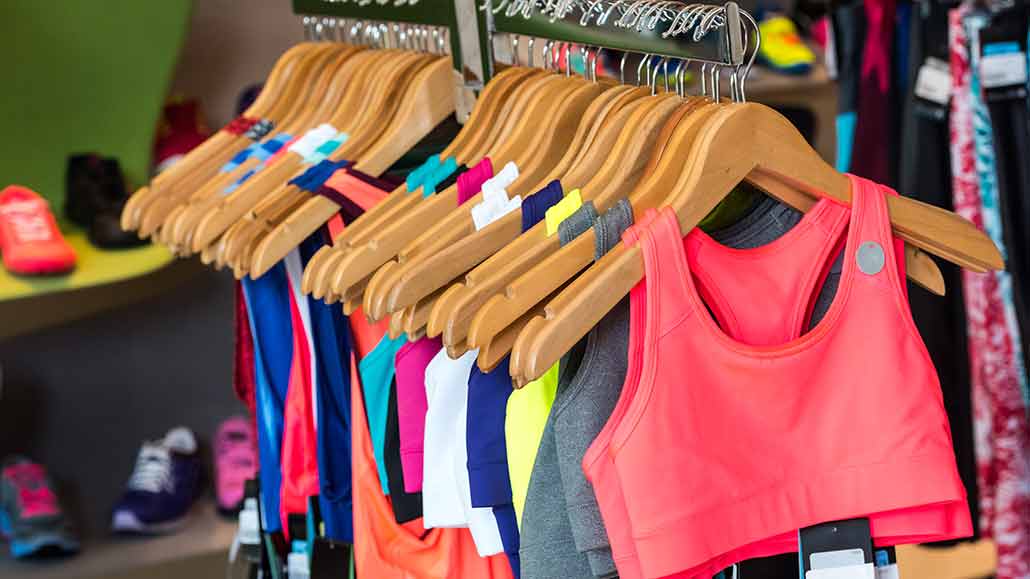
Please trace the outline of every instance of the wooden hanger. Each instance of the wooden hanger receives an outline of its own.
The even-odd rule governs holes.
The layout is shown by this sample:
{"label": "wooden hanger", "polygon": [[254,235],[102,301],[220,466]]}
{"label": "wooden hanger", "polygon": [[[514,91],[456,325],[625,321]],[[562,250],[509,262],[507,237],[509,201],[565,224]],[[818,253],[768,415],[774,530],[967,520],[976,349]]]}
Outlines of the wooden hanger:
{"label": "wooden hanger", "polygon": [[[328,68],[321,81],[327,85],[323,95],[309,112],[293,123],[275,129],[274,133],[294,134],[317,125],[318,121],[329,117],[342,100],[346,90],[354,80],[354,72],[369,57],[359,58],[358,49],[342,52]],[[195,205],[216,195],[247,172],[258,166],[262,161],[256,157],[251,157],[245,161],[234,171],[222,173],[220,168],[218,173],[194,193],[188,197],[186,202],[170,212],[161,226],[160,240],[168,245],[185,245],[186,230],[196,223],[187,218],[186,206]]]}
{"label": "wooden hanger", "polygon": [[[280,224],[310,201],[311,195],[295,186],[284,186],[260,202],[259,206],[277,207],[290,206],[293,210],[289,212],[272,211],[270,218],[263,218],[257,208],[246,215],[244,219],[255,222],[253,226],[257,234],[248,236],[243,245],[239,246],[241,251],[230,252],[227,244],[228,259],[235,270],[250,274],[252,263],[267,239],[279,241],[283,234],[275,233]],[[433,59],[424,55],[406,71],[415,77],[410,83],[407,78],[392,80],[389,98],[375,103],[372,110],[364,114],[379,119],[389,126],[393,126],[399,113],[395,114],[396,108],[404,105],[407,100],[418,100],[421,96],[418,90],[427,90],[427,84],[421,80],[419,68]],[[358,154],[369,146],[371,138],[382,131],[383,125],[363,122],[352,140],[348,140],[348,144],[354,143],[350,150],[342,149],[333,155],[340,158]],[[318,228],[314,227],[292,245],[281,245],[282,255],[268,263],[267,269],[251,275],[258,277]],[[443,58],[435,61],[447,64],[450,60]],[[414,125],[416,118],[408,117],[408,121]],[[447,97],[454,100],[450,90]],[[435,67],[435,63],[427,66]]]}
{"label": "wooden hanger", "polygon": [[[688,232],[741,181],[754,172],[791,185],[784,188],[773,184],[768,192],[788,204],[798,203],[789,191],[799,191],[809,198],[829,197],[846,204],[851,202],[850,180],[823,161],[792,125],[780,114],[765,106],[752,103],[736,103],[724,106],[709,119],[693,143],[681,143],[679,130],[675,133],[659,166],[658,174],[675,176],[670,205],[676,212],[681,231]],[[546,307],[546,319],[534,328],[527,326],[519,340],[525,347],[522,376],[538,377],[581,338],[643,278],[643,267],[639,248],[619,245],[577,279]],[[953,213],[912,199],[898,196],[886,199],[894,233],[909,243],[973,271],[981,272],[1004,267],[1001,255],[989,238],[968,221]],[[664,179],[649,180],[648,186],[661,185]]]}
{"label": "wooden hanger", "polygon": [[[576,188],[578,183],[595,183],[626,189],[638,180],[644,164],[639,159],[646,159],[644,152],[651,149],[665,121],[682,103],[676,95],[666,93],[649,98],[629,114],[620,119],[621,123],[593,148],[575,169],[562,180],[567,189]],[[431,318],[434,323],[428,332],[432,336],[436,331],[444,333],[444,343],[453,344],[466,340],[473,315],[490,296],[503,289],[505,284],[539,260],[539,251],[535,254],[530,251],[537,240],[545,244],[556,244],[557,236],[546,236],[546,224],[539,224],[527,232],[514,231],[515,235],[491,257],[467,275],[465,284],[458,286],[448,301],[441,302]],[[594,198],[593,192],[599,188],[583,188],[584,197],[593,202],[599,212],[604,211],[607,200]]]}
{"label": "wooden hanger", "polygon": [[[297,153],[289,152],[272,165],[262,170],[232,193],[219,201],[216,207],[208,210],[198,223],[192,235],[192,249],[197,252],[213,241],[233,223],[239,219],[262,198],[283,188],[282,184],[305,168],[303,159]],[[408,53],[401,53],[394,59],[389,59],[390,67],[383,66],[380,84],[385,85],[386,89],[379,91],[374,91],[368,103],[361,107],[362,113],[351,108],[351,113],[361,118],[365,110],[379,110],[387,106],[387,101],[396,94],[390,85],[390,81],[396,82],[403,78],[408,69],[419,61],[419,55]],[[352,134],[347,142],[357,137]]]}
{"label": "wooden hanger", "polygon": [[[440,57],[415,77],[402,101],[401,107],[383,134],[361,157],[355,164],[354,169],[375,176],[380,175],[445,119],[455,112],[453,75],[449,57]],[[264,238],[254,255],[250,270],[257,276],[261,275],[301,241],[322,226],[339,211],[339,206],[328,198],[314,195]]]}
{"label": "wooden hanger", "polygon": [[[400,186],[385,199],[358,218],[333,242],[333,246],[324,246],[313,256],[305,270],[302,282],[302,290],[321,300],[329,294],[333,265],[353,243],[365,241],[388,220],[409,210],[421,200],[421,190],[408,192],[406,186]],[[454,156],[459,159],[466,148],[473,146],[485,131],[485,127],[496,122],[501,105],[514,87],[530,73],[529,69],[509,68],[501,72],[485,86],[475,105],[468,120],[453,141],[440,154],[441,160]]]}
{"label": "wooden hanger", "polygon": [[[525,322],[515,322],[547,295],[592,263],[594,256],[594,235],[583,235],[564,247],[551,240],[542,239],[539,246],[519,248],[522,255],[533,255],[537,263],[532,270],[511,281],[503,295],[497,295],[489,299],[478,311],[464,310],[475,314],[469,333],[469,342],[474,345],[492,341],[494,335],[506,329],[508,324]],[[933,261],[913,247],[906,251],[908,264],[907,269],[917,282],[923,285],[935,285],[938,294],[943,292],[943,278]],[[611,189],[599,195],[606,200],[599,201],[599,212],[616,202],[620,189]],[[634,207],[638,213],[646,208],[656,206],[662,200],[633,197]],[[665,125],[666,136],[658,141],[663,147],[678,122]],[[652,155],[646,175],[652,173],[661,155],[659,151]],[[696,125],[707,116],[699,114],[690,117],[690,122]],[[713,111],[719,107],[710,105],[704,110]],[[781,194],[790,196],[790,191],[784,190]],[[778,184],[781,189],[790,187]]]}
{"label": "wooden hanger", "polygon": [[[555,85],[555,92],[561,90],[555,99],[545,97],[531,104],[527,119],[540,119],[535,123],[524,123],[496,152],[499,166],[513,159],[522,170],[518,180],[509,189],[512,195],[526,192],[526,183],[535,184],[545,176],[550,168],[569,146],[580,119],[592,100],[604,90],[603,86],[580,80],[573,84],[572,90]],[[454,278],[453,271],[463,272],[475,264],[470,262],[450,264],[446,271],[430,271],[425,268],[426,260],[405,260],[391,283],[383,284],[384,294],[370,302],[372,306],[366,313],[374,317],[395,311],[428,295]],[[439,224],[430,230],[414,243],[412,250],[422,256],[429,256],[476,231],[471,219],[471,207],[481,199],[480,193],[467,204],[454,210]]]}
{"label": "wooden hanger", "polygon": [[[364,156],[363,151],[375,145],[375,139],[389,139],[399,143],[406,135],[398,135],[397,126],[407,126],[409,130],[424,133],[406,137],[412,146],[435,126],[425,129],[420,125],[426,121],[411,110],[420,106],[428,96],[442,103],[453,102],[452,77],[446,83],[449,89],[445,94],[441,91],[443,74],[450,77],[447,58],[437,58],[427,55],[420,55],[420,59],[408,71],[413,78],[396,79],[390,84],[391,96],[382,101],[382,106],[361,114],[362,122],[355,134],[344,146],[330,157],[336,160],[358,156]],[[273,220],[267,220],[260,226],[262,234],[249,241],[242,263],[234,263],[235,267],[247,272],[251,271],[253,262],[268,259],[266,242],[272,243],[271,251],[281,251],[281,255],[267,262],[267,267],[253,275],[258,277],[329,219],[311,228],[293,242],[295,228],[285,233],[279,228],[290,216],[306,207],[312,199],[308,192],[289,186],[283,190],[282,196],[289,197],[294,208],[294,212],[279,215]],[[396,154],[390,165],[404,154],[406,150],[398,152],[378,152],[380,160],[384,154]],[[437,107],[448,108],[453,112],[453,104],[438,104]],[[281,194],[272,194],[269,201],[274,201]],[[379,123],[367,122],[367,118],[378,119]],[[385,124],[387,134],[382,132]]]}
{"label": "wooden hanger", "polygon": [[[136,191],[126,203],[121,216],[121,225],[123,229],[132,230],[136,228],[139,206],[149,195],[151,189],[159,188],[168,182],[172,181],[193,170],[204,160],[239,137],[224,131],[218,131],[203,143],[188,153],[178,162],[153,178],[149,184]],[[285,88],[303,56],[318,45],[315,43],[304,43],[288,49],[277,61],[270,72],[264,86],[252,105],[245,111],[244,116],[278,119],[274,105],[279,102]]]}
{"label": "wooden hanger", "polygon": [[[419,233],[425,230],[425,223],[438,223],[456,207],[457,186],[453,185],[445,190],[424,200],[398,219],[389,223],[371,239],[347,252],[346,256],[337,263],[332,285],[337,295],[345,295],[351,286],[366,283],[370,275],[419,237]],[[530,102],[544,91],[557,75],[535,72],[532,76],[514,89],[514,94],[504,104],[498,118],[504,121],[493,124],[477,149],[470,151],[466,165],[472,159],[479,159],[487,154],[497,138],[512,126],[518,124]]]}
{"label": "wooden hanger", "polygon": [[[593,259],[593,235],[581,235],[563,248],[555,239],[546,237],[546,231],[538,230],[529,232],[509,247],[531,257],[520,268],[507,270],[499,262],[492,271],[472,272],[468,275],[473,278],[472,289],[480,290],[479,296],[469,296],[465,303],[455,304],[455,324],[460,324],[462,317],[472,313],[474,317],[468,327],[467,341],[476,348],[489,343],[497,357],[508,353],[499,351],[501,347],[514,345],[514,337],[533,316],[527,313],[534,311],[542,312],[542,307],[535,307],[551,296],[587,265],[566,265],[570,262],[556,257],[560,253],[569,253],[574,244],[579,251],[585,240],[589,240],[590,259]],[[652,152],[642,175],[647,175],[653,172],[674,129],[686,118],[704,106],[706,99],[693,96],[668,117],[652,145]],[[634,158],[629,151],[637,150],[636,159],[645,158],[640,147],[629,149],[617,146],[613,151],[621,151],[612,158],[629,159]],[[611,181],[602,170],[597,180],[593,180],[584,187],[585,191],[596,190]],[[608,191],[602,191],[595,202],[605,206],[599,213],[610,207],[611,201],[604,198]],[[492,294],[481,306],[472,298]],[[507,287],[503,293],[497,293],[498,283],[506,281]],[[543,271],[554,272],[542,282],[539,273]],[[503,333],[509,338],[498,342],[497,336]],[[484,364],[490,364],[494,358],[484,359]],[[690,119],[695,123],[702,115],[698,115]],[[525,240],[525,245],[520,248],[514,247]],[[620,189],[630,190],[631,186]]]}
{"label": "wooden hanger", "polygon": [[[234,141],[233,146],[222,150],[204,159],[202,165],[179,180],[170,184],[159,192],[155,191],[148,204],[140,208],[138,227],[138,234],[142,237],[151,237],[172,209],[185,200],[208,180],[218,172],[219,168],[233,156],[254,142],[244,138]],[[318,72],[327,66],[343,51],[348,50],[339,45],[326,45],[300,65],[310,69],[312,73],[290,85],[296,86],[298,105],[289,114],[294,118],[303,112],[312,100],[319,99],[328,87],[328,83],[323,81],[324,76]]]}
{"label": "wooden hanger", "polygon": [[[149,185],[141,188],[132,195],[123,210],[121,220],[122,229],[131,230],[137,229],[142,208],[149,203],[166,188],[178,179],[202,166],[208,158],[223,149],[238,147],[249,140],[241,135],[236,135],[223,131],[219,131],[204,143],[192,151],[183,159],[153,179]],[[265,117],[278,120],[279,110],[268,110],[271,104],[279,103],[285,90],[308,72],[303,64],[320,45],[309,43],[295,47],[286,53],[278,62],[269,77],[266,90],[262,90],[261,95],[269,94],[264,100],[260,97],[252,108],[263,113]]]}
{"label": "wooden hanger", "polygon": [[[135,226],[142,237],[149,237],[161,223],[161,218],[183,198],[197,189],[234,155],[252,143],[250,139],[241,136],[233,141],[231,145],[203,158],[197,167],[173,181],[164,183],[160,188],[152,187],[147,196],[139,202],[135,215]],[[300,74],[293,75],[282,96],[290,106],[280,123],[287,123],[304,109],[309,100],[318,96],[314,92],[319,86],[317,82],[323,66],[342,50],[346,50],[343,45],[323,43],[305,55],[298,65]]]}
{"label": "wooden hanger", "polygon": [[[336,105],[330,124],[340,127],[340,131],[347,132],[355,124],[352,119],[348,119],[344,113],[349,112],[353,115],[355,111],[365,99],[365,94],[376,84],[369,81],[368,77],[373,75],[377,64],[390,56],[382,51],[369,50],[358,54],[351,58],[340,72],[340,76],[345,76],[347,90]],[[174,223],[173,236],[177,244],[192,248],[192,241],[195,230],[201,220],[216,208],[225,197],[221,193],[224,189],[224,185],[215,183],[212,194],[192,201],[190,205]],[[314,123],[287,134],[302,134],[318,124]],[[234,173],[233,182],[240,177]]]}

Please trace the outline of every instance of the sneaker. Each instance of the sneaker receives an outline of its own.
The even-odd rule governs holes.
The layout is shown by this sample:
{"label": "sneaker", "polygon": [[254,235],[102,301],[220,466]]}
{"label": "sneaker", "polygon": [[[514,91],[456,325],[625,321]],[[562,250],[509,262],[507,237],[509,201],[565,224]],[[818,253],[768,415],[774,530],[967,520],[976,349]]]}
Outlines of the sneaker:
{"label": "sneaker", "polygon": [[807,74],[815,62],[815,56],[801,38],[793,21],[784,16],[772,15],[759,23],[761,42],[759,53],[759,58],[762,63],[779,73],[799,75]]}
{"label": "sneaker", "polygon": [[4,462],[0,474],[0,533],[9,539],[12,556],[16,558],[42,557],[73,554],[79,551],[79,543],[73,534],[58,501],[51,482],[44,467],[23,457],[14,457]]}
{"label": "sneaker", "polygon": [[183,426],[170,430],[162,440],[144,442],[139,452],[134,469],[122,498],[115,507],[112,518],[112,529],[118,533],[157,534],[172,531],[182,526],[193,503],[200,493],[202,469],[196,441],[192,432]]}
{"label": "sneaker", "polygon": [[228,418],[219,428],[214,439],[215,467],[215,491],[218,508],[224,514],[235,514],[240,510],[244,497],[244,489],[246,481],[255,477],[257,471],[256,438],[251,421],[241,417]]}
{"label": "sneaker", "polygon": [[73,222],[87,229],[91,243],[99,248],[112,249],[138,246],[149,242],[139,238],[135,233],[122,230],[120,226],[120,215],[129,196],[118,160],[113,158],[104,158],[94,153],[85,153],[69,156],[66,173],[65,215]]}
{"label": "sneaker", "polygon": [[74,251],[61,234],[47,201],[29,188],[12,184],[0,191],[0,249],[4,265],[11,273],[23,275],[42,275],[64,273],[74,268],[76,259]]}

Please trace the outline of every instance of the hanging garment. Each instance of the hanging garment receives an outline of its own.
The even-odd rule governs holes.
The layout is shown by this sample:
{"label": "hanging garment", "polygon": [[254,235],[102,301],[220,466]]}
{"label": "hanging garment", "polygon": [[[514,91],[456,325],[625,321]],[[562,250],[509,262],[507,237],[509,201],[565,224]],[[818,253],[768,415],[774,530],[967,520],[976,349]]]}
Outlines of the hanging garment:
{"label": "hanging garment", "polygon": [[480,554],[486,556],[502,553],[504,549],[496,519],[491,508],[477,508],[472,506],[467,460],[466,434],[470,372],[478,354],[478,350],[471,350],[457,359],[451,359],[445,350],[441,350],[428,365],[425,372],[425,382],[428,410],[425,419],[424,463],[423,476],[423,508],[425,524],[428,528],[443,527],[468,527]]}
{"label": "hanging garment", "polygon": [[396,523],[387,498],[382,494],[363,406],[362,391],[356,365],[352,357],[352,418],[354,517],[354,562],[359,576],[381,579],[449,579],[457,577],[471,577],[487,579],[509,579],[512,573],[504,556],[479,557],[468,529],[425,529],[419,520],[402,525]]}
{"label": "hanging garment", "polygon": [[[909,303],[913,318],[937,370],[951,427],[956,460],[969,502],[975,537],[979,535],[979,512],[975,454],[973,444],[972,396],[961,268],[946,261],[938,261],[947,290],[944,296],[935,295],[909,281]],[[908,94],[903,120],[899,192],[903,195],[949,210],[953,210],[948,101],[934,93],[920,93],[914,87]],[[948,65],[948,8],[940,3],[924,2],[912,14],[911,23],[909,64],[913,87],[919,75],[941,74],[938,67]]]}
{"label": "hanging garment", "polygon": [[395,377],[390,386],[389,393],[384,449],[385,466],[391,491],[390,496],[391,508],[398,523],[405,523],[423,517],[422,507],[423,498],[420,492],[408,492],[405,488],[403,473],[399,427],[397,382]]}
{"label": "hanging garment", "polygon": [[233,389],[240,401],[244,403],[248,410],[252,423],[255,422],[255,371],[254,344],[249,322],[249,316],[241,283],[237,281],[234,285],[234,349],[233,372]]}
{"label": "hanging garment", "polygon": [[837,6],[832,13],[832,32],[835,49],[838,72],[838,94],[839,98],[838,111],[835,121],[836,135],[836,155],[835,166],[838,171],[844,172],[850,170],[853,158],[860,89],[862,61],[862,48],[865,35],[865,16],[862,2],[848,2]]}
{"label": "hanging garment", "polygon": [[244,278],[242,284],[254,346],[256,419],[258,427],[259,470],[262,525],[264,532],[273,533],[281,530],[280,507],[281,473],[280,462],[283,434],[284,411],[289,383],[293,344],[290,311],[290,291],[284,264],[280,262],[258,279]]}
{"label": "hanging garment", "polygon": [[512,491],[512,502],[520,529],[531,476],[537,453],[546,423],[556,392],[560,368],[560,363],[556,363],[539,378],[528,383],[523,388],[514,390],[508,399],[505,416],[505,439],[508,468]]}
{"label": "hanging garment", "polygon": [[317,300],[308,295],[315,346],[319,362],[318,368],[316,406],[318,427],[316,431],[319,481],[319,503],[325,538],[349,543],[353,543],[352,501],[351,482],[352,475],[351,460],[350,372],[349,366],[352,344],[349,325],[340,308]]}
{"label": "hanging garment", "polygon": [[[508,400],[513,391],[509,365],[511,358],[506,356],[493,370],[484,373],[475,365],[470,373],[466,432],[467,466],[469,475],[471,503],[473,507],[492,507],[504,549],[515,577],[521,577],[521,566],[519,557],[520,543],[517,517],[513,503],[505,437],[505,419]],[[545,218],[547,210],[563,199],[563,189],[559,180],[553,180],[537,193],[526,198],[521,205],[522,231],[526,232]]]}
{"label": "hanging garment", "polygon": [[[1021,393],[1026,374],[1020,363],[1019,346],[1011,332],[1014,327],[1006,299],[1007,272],[979,274],[963,270],[963,280],[966,305],[980,502],[980,532],[996,541],[998,552],[998,578],[1026,577],[1028,538],[1026,512],[1030,503],[1030,491],[1027,487],[1027,422]],[[964,5],[951,11],[949,17],[950,66],[953,85],[950,119],[954,205],[957,213],[988,232],[995,229],[988,224],[990,213],[984,210],[983,187],[993,188],[991,150],[980,148],[990,130],[987,113],[979,99],[979,86],[974,93],[974,67],[970,57],[968,30],[965,21],[971,10]],[[988,197],[993,199],[994,191],[988,191]],[[982,21],[973,20],[978,29]]]}
{"label": "hanging garment", "polygon": [[406,343],[406,336],[401,336],[395,339],[385,335],[370,353],[359,361],[359,372],[363,383],[365,404],[368,414],[367,418],[383,493],[389,495],[390,489],[385,456],[385,444],[391,384],[395,373],[394,359],[398,350]]}
{"label": "hanging garment", "polygon": [[309,498],[318,494],[319,488],[314,400],[316,395],[316,355],[313,349],[313,338],[307,300],[300,291],[300,281],[303,270],[301,251],[300,247],[287,255],[284,260],[290,296],[291,333],[293,344],[289,383],[284,411],[284,424],[281,460],[282,482],[280,489],[280,513],[283,529],[289,539],[289,515],[306,515]]}
{"label": "hanging garment", "polygon": [[416,341],[407,343],[400,348],[395,356],[399,431],[400,454],[403,471],[404,489],[408,492],[418,492],[422,489],[425,418],[428,407],[425,386],[425,375],[428,364],[442,349],[441,339],[424,337]]}
{"label": "hanging garment", "polygon": [[[602,518],[593,492],[580,466],[589,444],[595,440],[612,411],[626,377],[626,356],[629,327],[629,301],[618,306],[588,335],[585,357],[570,385],[561,381],[532,477],[523,529],[526,578],[552,577],[607,576],[616,572]],[[733,225],[713,231],[710,237],[698,231],[687,243],[694,248],[690,258],[696,260],[703,251],[726,252],[733,270],[703,277],[718,295],[718,284],[736,286],[735,277],[752,268],[755,259],[771,262],[778,252],[789,251],[806,241],[815,253],[809,263],[820,263],[846,223],[846,209],[827,201],[804,215],[769,197],[761,196]],[[597,236],[594,258],[599,258],[618,242],[623,231],[632,221],[632,207],[623,199],[593,224]],[[761,320],[762,327],[774,327],[775,335],[796,336],[791,321],[805,316],[805,303],[796,301],[798,287],[779,287],[770,294],[795,305],[793,316],[785,315],[773,321]],[[827,275],[817,300],[813,320],[817,322],[832,299],[839,276],[840,259],[835,261],[836,275]],[[797,573],[796,558],[774,567],[777,571]],[[569,571],[569,564],[578,559],[589,566],[589,573]],[[807,284],[819,279],[820,268],[807,271]],[[719,219],[706,219],[706,223],[719,223]],[[736,332],[740,322],[732,318]],[[756,248],[760,251],[734,251]]]}
{"label": "hanging garment", "polygon": [[[996,215],[999,220],[988,222],[992,226],[991,236],[1002,240],[1004,244],[999,246],[1006,258],[1006,271],[1011,279],[1013,307],[1021,338],[1024,368],[1030,367],[1030,320],[1030,221],[1030,164],[1025,162],[1030,156],[1030,105],[1027,82],[997,86],[984,84],[983,96],[990,114],[994,158],[997,176],[995,202],[985,198],[985,209]],[[980,30],[978,45],[982,53],[980,63],[1010,62],[1014,60],[1026,67],[1028,22],[1026,13],[1018,9],[994,16],[992,23]],[[1030,393],[1024,390],[1024,403],[1030,407]]]}
{"label": "hanging garment", "polygon": [[[852,207],[840,288],[825,318],[810,332],[786,343],[755,347],[726,334],[711,317],[696,288],[673,210],[665,208],[639,240],[649,283],[641,382],[621,421],[615,426],[608,451],[615,465],[644,577],[659,577],[678,572],[714,574],[745,553],[750,557],[797,550],[797,529],[832,520],[869,517],[874,542],[879,546],[968,536],[971,530],[964,492],[957,473],[947,421],[935,372],[908,314],[899,248],[891,234],[885,203],[886,188],[852,176]],[[879,336],[881,348],[868,344],[868,335]],[[752,385],[742,397],[741,384]],[[670,484],[654,486],[656,479]]]}
{"label": "hanging garment", "polygon": [[893,103],[896,99],[892,93],[892,44],[896,11],[895,0],[866,0],[862,3],[865,13],[865,34],[858,91],[858,105],[850,172],[880,183],[894,184],[896,179],[896,151],[892,151],[897,141],[897,125]]}

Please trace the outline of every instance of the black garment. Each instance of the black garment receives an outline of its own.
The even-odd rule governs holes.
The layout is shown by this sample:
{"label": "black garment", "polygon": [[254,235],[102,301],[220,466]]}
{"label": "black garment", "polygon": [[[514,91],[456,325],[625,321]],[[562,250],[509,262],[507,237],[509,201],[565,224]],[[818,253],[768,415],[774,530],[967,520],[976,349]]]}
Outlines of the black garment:
{"label": "black garment", "polygon": [[[1028,94],[1026,84],[986,89],[985,94],[991,120],[994,144],[998,194],[1006,256],[1006,270],[1011,274],[1013,300],[1022,340],[1024,367],[1030,369],[1030,312],[1028,306],[1030,287],[1030,207],[1030,121],[1028,117]],[[993,17],[992,24],[980,31],[980,46],[985,47],[994,42],[1017,42],[1025,55],[1026,49],[1027,19],[1024,13],[1012,11]]]}
{"label": "black garment", "polygon": [[[979,535],[979,506],[974,447],[970,373],[967,340],[966,317],[960,268],[948,262],[938,261],[947,289],[946,296],[936,296],[913,284],[907,284],[911,312],[939,376],[952,433],[953,445],[960,476],[966,489],[974,530],[974,538]],[[948,107],[914,96],[914,79],[907,99],[903,127],[899,193],[949,210],[953,209]],[[946,61],[949,57],[947,7],[931,0],[924,0],[914,7],[911,20],[909,65],[911,78],[915,79],[919,69],[930,56]]]}
{"label": "black garment", "polygon": [[404,523],[422,517],[422,492],[412,493],[405,492],[400,452],[399,422],[398,421],[396,380],[391,380],[384,448],[385,465],[390,491],[389,497],[397,523]]}

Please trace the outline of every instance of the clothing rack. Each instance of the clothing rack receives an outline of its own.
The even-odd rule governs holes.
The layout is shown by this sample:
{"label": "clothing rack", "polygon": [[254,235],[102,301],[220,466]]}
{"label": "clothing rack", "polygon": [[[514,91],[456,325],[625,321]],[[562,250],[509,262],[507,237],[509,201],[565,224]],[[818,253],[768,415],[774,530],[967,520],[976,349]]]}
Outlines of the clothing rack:
{"label": "clothing rack", "polygon": [[754,19],[733,1],[720,5],[692,3],[664,0],[484,0],[477,6],[474,0],[447,0],[443,2],[416,0],[293,0],[294,13],[307,17],[306,26],[334,28],[334,19],[428,25],[447,30],[450,49],[454,61],[458,118],[463,122],[471,110],[477,91],[493,76],[500,51],[496,51],[498,35],[522,36],[640,54],[704,65],[716,87],[721,69],[732,69],[731,86],[742,86],[757,52],[758,32]]}
{"label": "clothing rack", "polygon": [[[732,1],[721,4],[686,3],[673,0],[482,0],[478,6],[471,0],[292,0],[295,13],[315,18],[305,22],[310,26],[336,26],[332,20],[320,21],[321,17],[365,22],[370,21],[434,26],[447,30],[455,71],[458,118],[463,120],[471,109],[476,91],[491,79],[505,43],[499,36],[522,37],[531,38],[530,53],[535,39],[543,39],[549,43],[566,43],[645,55],[641,65],[649,65],[652,56],[687,64],[700,64],[701,87],[711,86],[710,95],[717,99],[721,71],[728,70],[734,100],[745,100],[743,86],[759,48],[759,33],[755,19]],[[862,561],[840,577],[865,577],[875,557],[879,565],[889,570],[883,576],[898,576],[893,549],[873,550],[868,518],[831,522],[799,530],[802,578],[812,552],[860,552]],[[519,60],[516,50],[511,58]]]}

